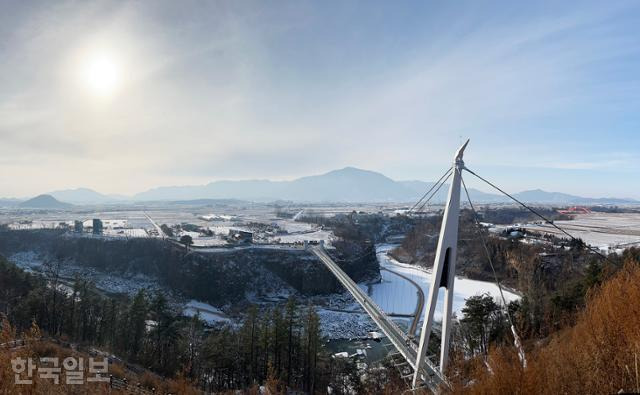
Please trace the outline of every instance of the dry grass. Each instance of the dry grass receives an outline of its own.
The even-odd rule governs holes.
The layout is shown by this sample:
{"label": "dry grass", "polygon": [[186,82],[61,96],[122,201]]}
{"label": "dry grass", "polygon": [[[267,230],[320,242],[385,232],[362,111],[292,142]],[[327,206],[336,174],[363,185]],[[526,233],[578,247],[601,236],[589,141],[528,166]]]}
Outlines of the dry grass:
{"label": "dry grass", "polygon": [[576,325],[557,334],[545,345],[540,346],[528,354],[528,369],[522,369],[514,351],[508,348],[499,348],[490,353],[489,362],[493,373],[488,372],[484,365],[476,361],[472,385],[457,384],[453,391],[457,393],[495,394],[549,394],[616,393],[621,390],[628,392],[638,392],[640,361],[640,268],[637,263],[628,261],[622,270],[589,296],[586,309],[579,315]]}

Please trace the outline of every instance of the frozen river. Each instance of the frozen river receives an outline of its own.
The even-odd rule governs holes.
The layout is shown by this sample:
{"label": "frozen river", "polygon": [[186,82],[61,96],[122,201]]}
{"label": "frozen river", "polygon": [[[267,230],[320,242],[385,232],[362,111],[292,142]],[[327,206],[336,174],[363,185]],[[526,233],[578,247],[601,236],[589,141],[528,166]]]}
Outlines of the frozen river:
{"label": "frozen river", "polygon": [[[381,270],[382,282],[370,285],[359,284],[387,314],[401,314],[408,315],[413,314],[416,308],[417,296],[417,290],[415,285],[403,278],[386,270]],[[354,304],[354,313],[343,313],[343,319],[352,318],[349,325],[355,331],[342,339],[334,334],[333,340],[326,344],[330,352],[341,352],[345,351],[352,355],[358,349],[366,349],[367,356],[366,360],[370,363],[382,359],[386,354],[386,350],[378,343],[371,340],[356,339],[365,335],[364,328],[371,327],[371,331],[376,327],[364,312],[355,312],[360,310]],[[425,307],[431,280],[431,272],[400,263],[388,256],[387,252],[397,246],[393,244],[381,244],[376,247],[378,261],[381,267],[403,275],[409,278],[421,288],[425,295]],[[454,287],[454,298],[453,309],[459,318],[467,297],[488,293],[501,305],[499,290],[496,284],[488,282],[472,280],[456,276]],[[441,321],[443,304],[444,290],[440,290],[435,316],[436,320]],[[395,317],[394,321],[398,322],[402,328],[407,328],[412,318]],[[507,302],[520,299],[515,293],[504,290],[504,295]],[[323,318],[330,321],[337,319],[334,312],[330,312],[332,316]],[[424,314],[423,310],[417,334],[419,335]],[[347,338],[357,338],[351,340]]]}
{"label": "frozen river", "polygon": [[[416,307],[417,295],[416,287],[408,281],[386,270],[381,270],[382,282],[370,285],[359,284],[362,288],[366,289],[375,302],[388,314],[413,314]],[[410,278],[421,287],[425,295],[425,308],[431,281],[431,272],[408,265],[399,263],[386,254],[397,245],[383,244],[377,246],[377,257],[381,267],[386,268]],[[501,305],[501,301],[498,286],[493,283],[468,279],[456,276],[454,287],[454,294],[453,311],[460,317],[461,311],[465,304],[466,299],[472,296],[488,293]],[[444,289],[441,288],[435,314],[436,320],[441,320],[444,294]],[[503,289],[504,295],[507,302],[519,299],[518,295]]]}

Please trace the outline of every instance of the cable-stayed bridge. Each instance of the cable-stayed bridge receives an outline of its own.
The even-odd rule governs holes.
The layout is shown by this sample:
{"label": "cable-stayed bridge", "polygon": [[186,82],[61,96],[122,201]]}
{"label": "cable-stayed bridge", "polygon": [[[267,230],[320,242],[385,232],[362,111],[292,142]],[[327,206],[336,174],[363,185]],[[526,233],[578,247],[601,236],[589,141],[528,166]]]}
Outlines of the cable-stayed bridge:
{"label": "cable-stayed bridge", "polygon": [[[488,262],[493,271],[495,280],[500,291],[503,305],[507,305],[499,283],[480,223],[478,215],[471,200],[465,183],[462,177],[462,170],[466,171],[497,190],[571,239],[575,238],[533,209],[466,167],[463,160],[464,151],[469,140],[455,152],[453,164],[408,212],[419,212],[427,205],[449,178],[453,176],[450,186],[439,236],[424,316],[420,338],[417,343],[412,335],[416,325],[422,314],[422,305],[416,309],[413,325],[408,335],[394,323],[391,319],[333,260],[324,249],[322,245],[311,247],[311,251],[316,255],[350,293],[384,334],[409,366],[413,369],[413,373],[402,378],[412,377],[411,390],[425,387],[437,394],[449,386],[444,373],[448,362],[449,342],[452,324],[453,291],[455,278],[461,191],[464,191],[477,226],[478,237],[482,241]],[[434,314],[440,288],[444,288],[444,300],[439,365],[434,364],[427,356],[429,338],[434,325]],[[526,358],[514,325],[507,310],[507,315],[516,347],[523,367],[526,367]],[[602,256],[600,252],[589,246],[585,246],[596,254]]]}
{"label": "cable-stayed bridge", "polygon": [[[326,266],[351,294],[385,335],[413,370],[412,385],[413,389],[425,386],[435,393],[444,386],[448,386],[444,371],[448,360],[449,338],[452,324],[453,284],[455,276],[455,263],[456,259],[460,206],[461,172],[464,167],[463,156],[468,140],[455,154],[453,167],[449,169],[412,209],[422,202],[433,189],[432,195],[422,204],[422,208],[453,174],[439,238],[432,277],[432,282],[429,292],[424,321],[419,342],[415,343],[413,338],[406,335],[385,313],[381,308],[346,275],[324,250],[321,246],[315,246],[310,249]],[[434,365],[426,356],[429,338],[434,322],[434,316],[439,290],[445,287],[442,327],[442,339],[439,366]],[[416,311],[416,321],[420,318],[422,311]]]}

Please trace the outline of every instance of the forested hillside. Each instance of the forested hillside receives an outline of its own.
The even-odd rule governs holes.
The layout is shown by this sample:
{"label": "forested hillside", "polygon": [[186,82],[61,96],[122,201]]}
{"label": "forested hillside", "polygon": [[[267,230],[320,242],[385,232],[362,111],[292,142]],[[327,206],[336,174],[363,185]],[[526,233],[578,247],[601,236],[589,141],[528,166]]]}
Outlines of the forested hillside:
{"label": "forested hillside", "polygon": [[510,393],[532,394],[589,393],[640,393],[640,255],[640,249],[629,249],[621,256],[596,265],[583,277],[573,283],[575,291],[570,301],[554,299],[553,303],[563,305],[567,313],[573,316],[574,320],[566,320],[546,337],[530,336],[526,342],[528,365],[523,368],[513,347],[507,344],[491,347],[489,352],[470,359],[460,358],[449,373],[455,383],[454,392],[481,394]]}
{"label": "forested hillside", "polygon": [[[267,381],[281,392],[285,388],[297,389],[313,392],[332,384],[339,387],[360,385],[354,363],[346,361],[332,362],[322,347],[318,318],[313,307],[303,306],[291,298],[285,308],[277,307],[260,311],[252,306],[240,327],[226,326],[216,329],[206,329],[198,317],[184,318],[172,309],[163,295],[140,292],[134,297],[107,298],[98,294],[91,283],[79,278],[71,294],[59,291],[56,286],[48,286],[44,279],[26,273],[0,257],[0,314],[6,318],[1,326],[6,341],[26,336],[35,324],[42,332],[38,335],[66,339],[72,343],[99,348],[131,364],[145,367],[165,377],[187,378],[195,387],[208,391],[249,388]],[[7,359],[2,359],[2,372],[10,368]]]}

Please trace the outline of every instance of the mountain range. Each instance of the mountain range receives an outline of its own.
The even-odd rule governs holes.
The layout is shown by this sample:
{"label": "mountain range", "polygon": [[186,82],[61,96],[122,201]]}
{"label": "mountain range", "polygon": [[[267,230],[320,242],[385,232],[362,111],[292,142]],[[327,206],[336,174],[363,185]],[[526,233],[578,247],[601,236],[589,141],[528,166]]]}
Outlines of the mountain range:
{"label": "mountain range", "polygon": [[[51,197],[61,201],[79,204],[103,204],[133,202],[168,201],[188,201],[202,199],[234,199],[254,201],[269,201],[284,200],[302,202],[415,202],[435,183],[422,181],[396,181],[376,172],[349,167],[319,175],[309,176],[287,181],[253,180],[231,181],[217,181],[202,185],[157,187],[129,197],[103,194],[87,188],[80,188],[50,192]],[[538,189],[513,194],[517,199],[531,203],[550,204],[632,204],[640,202],[632,199],[608,198],[588,198],[556,192],[548,192]],[[469,192],[473,201],[487,203],[510,202],[507,197],[470,188]],[[446,199],[448,189],[446,185],[437,192],[431,201],[442,202]],[[16,205],[15,201],[0,201],[2,205]]]}

